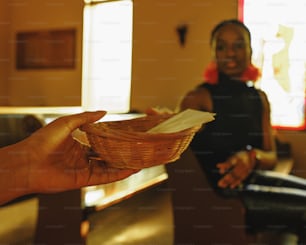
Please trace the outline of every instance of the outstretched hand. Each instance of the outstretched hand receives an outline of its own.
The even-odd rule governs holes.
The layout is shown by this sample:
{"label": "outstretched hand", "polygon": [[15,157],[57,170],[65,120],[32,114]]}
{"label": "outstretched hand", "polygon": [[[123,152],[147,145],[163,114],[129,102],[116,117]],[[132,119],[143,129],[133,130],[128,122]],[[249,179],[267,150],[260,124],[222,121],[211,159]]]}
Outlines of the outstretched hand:
{"label": "outstretched hand", "polygon": [[8,182],[8,186],[14,194],[8,195],[9,199],[22,194],[56,192],[74,189],[90,185],[104,184],[123,179],[138,171],[136,170],[111,168],[104,164],[98,161],[89,161],[87,157],[87,148],[81,144],[72,137],[72,132],[83,124],[92,123],[104,116],[106,112],[102,111],[96,112],[86,112],[62,117],[57,119],[34,133],[26,139],[16,144],[1,149],[1,154],[6,154],[10,156],[11,164],[5,164],[5,168],[7,168],[10,173],[16,171],[13,185]]}

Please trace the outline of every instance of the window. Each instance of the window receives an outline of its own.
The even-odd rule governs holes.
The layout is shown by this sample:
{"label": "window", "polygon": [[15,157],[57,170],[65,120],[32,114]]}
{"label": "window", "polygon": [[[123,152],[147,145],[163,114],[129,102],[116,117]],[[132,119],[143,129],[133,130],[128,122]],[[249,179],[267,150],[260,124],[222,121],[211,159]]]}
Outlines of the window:
{"label": "window", "polygon": [[240,18],[250,29],[252,37],[253,62],[257,67],[261,68],[262,76],[260,81],[258,81],[259,87],[265,91],[269,99],[271,106],[271,113],[272,125],[277,128],[301,129],[305,128],[304,116],[305,108],[305,76],[306,54],[305,50],[306,44],[306,17],[305,19],[306,7],[305,0],[293,0],[289,1],[285,0],[239,0],[239,11]]}
{"label": "window", "polygon": [[105,110],[111,113],[123,113],[129,111],[130,101],[131,71],[132,46],[133,5],[131,0],[103,1],[89,1],[85,1],[84,14],[83,43],[83,68],[82,91],[82,107],[87,110]]}

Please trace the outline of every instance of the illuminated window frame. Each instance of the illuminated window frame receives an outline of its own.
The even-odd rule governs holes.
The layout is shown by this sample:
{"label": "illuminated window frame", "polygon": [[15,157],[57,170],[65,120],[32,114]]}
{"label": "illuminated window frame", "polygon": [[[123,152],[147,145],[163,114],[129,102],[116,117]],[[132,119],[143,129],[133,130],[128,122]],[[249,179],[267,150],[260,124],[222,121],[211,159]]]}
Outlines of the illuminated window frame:
{"label": "illuminated window frame", "polygon": [[85,4],[84,9],[83,44],[83,59],[82,82],[82,108],[85,110],[105,110],[111,113],[125,113],[129,111],[130,107],[131,76],[132,50],[133,3],[132,0],[120,0],[104,1],[84,0]]}
{"label": "illuminated window frame", "polygon": [[303,51],[305,49],[306,37],[304,31],[306,28],[306,22],[305,18],[306,6],[303,0],[294,0],[290,1],[284,0],[238,0],[238,18],[244,22],[249,27],[252,37],[252,43],[253,55],[252,60],[255,65],[262,69],[262,79],[258,81],[259,87],[266,92],[271,105],[271,121],[274,128],[284,129],[303,130],[306,128],[305,121],[305,72],[306,56]]}

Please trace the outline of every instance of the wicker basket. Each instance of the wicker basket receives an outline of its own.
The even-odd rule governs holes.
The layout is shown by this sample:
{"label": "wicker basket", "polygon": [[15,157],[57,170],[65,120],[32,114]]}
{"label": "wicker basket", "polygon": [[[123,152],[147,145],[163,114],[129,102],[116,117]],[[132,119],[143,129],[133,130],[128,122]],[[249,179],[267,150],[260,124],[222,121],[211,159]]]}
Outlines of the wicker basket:
{"label": "wicker basket", "polygon": [[147,133],[145,132],[170,117],[169,115],[155,115],[132,119],[119,121],[105,122],[100,122],[92,124],[82,125],[81,130],[86,132],[88,139],[93,151],[98,154],[99,157],[112,167],[121,168],[125,168],[140,169],[150,167],[156,165],[169,163],[177,160],[190,143],[195,133],[199,130],[200,126],[193,127],[176,133],[169,133],[165,134],[159,133]]}

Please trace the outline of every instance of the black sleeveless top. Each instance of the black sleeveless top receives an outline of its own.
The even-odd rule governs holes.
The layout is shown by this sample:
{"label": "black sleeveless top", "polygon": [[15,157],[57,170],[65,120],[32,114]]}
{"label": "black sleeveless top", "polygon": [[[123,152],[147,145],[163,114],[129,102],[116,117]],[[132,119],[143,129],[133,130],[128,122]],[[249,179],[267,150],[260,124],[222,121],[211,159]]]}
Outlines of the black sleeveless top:
{"label": "black sleeveless top", "polygon": [[253,87],[249,87],[246,83],[229,79],[226,75],[219,74],[219,83],[215,85],[204,83],[199,86],[208,89],[212,97],[213,105],[213,112],[216,113],[215,120],[205,125],[204,129],[198,132],[192,141],[190,146],[195,155],[198,159],[203,169],[214,186],[217,187],[217,183],[220,178],[216,164],[224,161],[231,155],[236,152],[244,149],[248,145],[258,148],[262,148],[263,139],[262,118],[263,107],[258,90]]}

